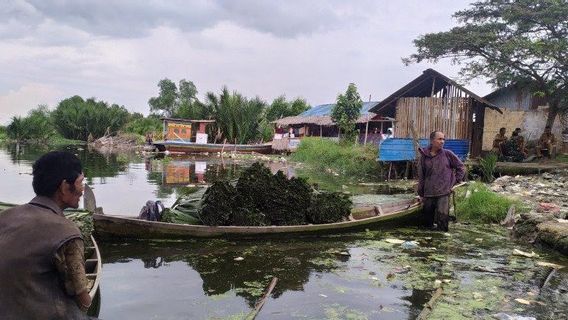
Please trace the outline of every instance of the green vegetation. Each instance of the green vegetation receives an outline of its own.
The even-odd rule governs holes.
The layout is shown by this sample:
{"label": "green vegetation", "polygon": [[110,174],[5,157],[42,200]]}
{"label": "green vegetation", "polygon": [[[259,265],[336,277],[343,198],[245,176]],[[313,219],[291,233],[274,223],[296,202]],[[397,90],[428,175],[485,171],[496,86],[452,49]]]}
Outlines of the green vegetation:
{"label": "green vegetation", "polygon": [[278,119],[290,116],[295,116],[309,109],[310,107],[305,100],[306,99],[298,98],[292,101],[286,101],[285,95],[284,97],[283,95],[273,100],[266,112],[266,119],[269,121],[274,121]]}
{"label": "green vegetation", "polygon": [[494,179],[494,175],[498,157],[495,153],[491,152],[490,153],[480,160],[480,167],[482,175],[482,177],[484,181],[489,183],[493,181]]}
{"label": "green vegetation", "polygon": [[7,138],[7,130],[5,126],[0,126],[0,142],[3,141],[5,141]]}
{"label": "green vegetation", "polygon": [[117,133],[127,122],[130,114],[123,106],[119,106],[115,104],[109,106],[106,102],[101,101],[97,101],[93,98],[85,100],[79,96],[75,96],[61,101],[51,115],[56,128],[61,135],[68,139],[74,139],[86,141],[90,134],[95,139],[103,136],[108,133],[113,134]]}
{"label": "green vegetation", "polygon": [[26,117],[13,117],[11,122],[6,129],[6,133],[9,138],[19,143],[29,141],[33,141],[41,143],[45,143],[52,137],[55,132],[55,130],[50,118],[50,114],[46,106],[41,105],[30,111]]}
{"label": "green vegetation", "polygon": [[136,117],[132,116],[130,121],[125,125],[124,130],[125,132],[139,134],[137,135],[145,136],[146,134],[151,132],[158,133],[162,131],[162,122],[157,115],[151,115],[145,118],[141,115]]}
{"label": "green vegetation", "polygon": [[335,106],[333,107],[331,117],[338,126],[340,130],[343,134],[341,140],[349,144],[354,143],[357,136],[356,127],[356,122],[360,115],[362,105],[362,101],[355,85],[356,84],[350,83],[344,95],[339,93]]}
{"label": "green vegetation", "polygon": [[317,138],[313,137],[307,137],[302,140],[297,150],[292,156],[293,160],[305,163],[315,170],[341,174],[355,178],[360,178],[377,176],[381,169],[376,161],[377,149],[376,145],[368,145],[364,146],[353,144],[343,145],[328,139]]}
{"label": "green vegetation", "polygon": [[552,126],[557,115],[568,109],[568,59],[564,56],[568,49],[568,25],[565,20],[568,15],[568,2],[555,0],[525,0],[501,1],[480,1],[472,3],[470,8],[455,13],[454,17],[460,24],[448,31],[426,34],[413,41],[418,52],[403,60],[407,63],[429,61],[435,62],[442,58],[450,58],[454,63],[463,65],[461,73],[467,80],[479,77],[489,78],[491,83],[499,88],[514,85],[527,89],[533,94],[541,96],[550,107],[546,125]]}
{"label": "green vegetation", "polygon": [[517,212],[526,212],[528,209],[521,201],[502,196],[492,191],[483,183],[475,182],[464,188],[458,188],[456,192],[457,207],[455,210],[459,220],[474,221],[485,223],[499,223],[505,218],[510,207],[514,205]]}
{"label": "green vegetation", "polygon": [[[209,91],[206,96],[206,102],[205,104],[210,116],[216,121],[209,129],[216,142],[222,142],[226,140],[227,142],[241,144],[246,143],[257,142],[270,137],[264,137],[261,135],[269,125],[264,118],[266,107],[266,103],[258,98],[248,99],[239,93],[235,91],[231,93],[225,86],[219,96]],[[272,129],[269,133],[272,134]]]}

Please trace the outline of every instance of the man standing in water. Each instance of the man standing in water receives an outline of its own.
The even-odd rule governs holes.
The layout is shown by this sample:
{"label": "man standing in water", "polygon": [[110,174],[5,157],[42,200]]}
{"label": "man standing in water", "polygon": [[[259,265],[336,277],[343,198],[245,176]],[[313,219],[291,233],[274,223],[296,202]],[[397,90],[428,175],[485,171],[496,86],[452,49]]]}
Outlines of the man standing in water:
{"label": "man standing in water", "polygon": [[84,246],[80,231],[75,224],[64,217],[63,212],[64,208],[77,208],[83,191],[83,176],[80,160],[73,154],[66,152],[51,152],[44,155],[33,164],[33,188],[36,195],[29,203],[6,210],[0,214],[0,250],[2,257],[0,261],[0,319],[89,319],[85,313],[91,303],[84,265]]}
{"label": "man standing in water", "polygon": [[451,151],[443,148],[445,142],[445,138],[443,133],[439,131],[435,131],[430,134],[430,145],[424,149],[419,149],[421,154],[418,169],[418,175],[419,179],[418,183],[417,192],[423,204],[423,214],[428,228],[444,231],[448,231],[449,209],[449,197],[453,186],[464,178],[465,174],[465,167],[461,160]]}

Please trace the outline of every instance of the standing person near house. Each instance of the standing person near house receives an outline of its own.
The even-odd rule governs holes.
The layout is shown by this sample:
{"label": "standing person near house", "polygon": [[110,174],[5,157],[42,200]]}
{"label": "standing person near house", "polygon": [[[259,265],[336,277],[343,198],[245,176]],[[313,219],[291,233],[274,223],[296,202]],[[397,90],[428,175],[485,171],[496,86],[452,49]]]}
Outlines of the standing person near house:
{"label": "standing person near house", "polygon": [[538,158],[542,157],[543,151],[547,152],[548,157],[552,157],[552,156],[554,152],[554,148],[556,145],[556,140],[554,135],[551,131],[551,127],[550,126],[546,126],[544,131],[540,138],[539,137],[538,143],[536,149],[536,154]]}
{"label": "standing person near house", "polygon": [[452,187],[458,182],[462,181],[465,175],[465,167],[461,160],[451,151],[443,148],[445,141],[444,133],[439,131],[435,131],[430,134],[430,144],[427,148],[419,149],[421,156],[419,161],[418,172],[419,181],[418,182],[417,192],[423,204],[423,214],[428,228],[444,231],[448,231],[449,209],[450,204],[449,199]]}
{"label": "standing person near house", "polygon": [[496,135],[493,141],[493,147],[492,151],[496,153],[497,155],[501,156],[502,154],[502,148],[501,150],[502,145],[506,140],[507,142],[507,137],[505,136],[506,130],[506,128],[502,127]]}
{"label": "standing person near house", "polygon": [[74,223],[66,219],[62,212],[66,208],[77,208],[83,191],[83,176],[80,160],[73,154],[66,152],[49,152],[36,161],[33,166],[33,188],[36,195],[29,203],[6,210],[0,214],[0,251],[2,255],[0,262],[0,319],[89,319],[85,313],[91,303],[84,265],[84,246],[80,231]]}

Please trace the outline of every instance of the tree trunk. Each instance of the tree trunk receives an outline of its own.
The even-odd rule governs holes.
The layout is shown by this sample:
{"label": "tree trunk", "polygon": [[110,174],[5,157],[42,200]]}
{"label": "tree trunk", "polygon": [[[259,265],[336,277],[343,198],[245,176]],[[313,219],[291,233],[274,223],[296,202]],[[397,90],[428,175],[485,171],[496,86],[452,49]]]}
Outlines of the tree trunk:
{"label": "tree trunk", "polygon": [[558,114],[559,101],[551,101],[548,113],[547,121],[546,122],[546,126],[552,128],[555,120]]}

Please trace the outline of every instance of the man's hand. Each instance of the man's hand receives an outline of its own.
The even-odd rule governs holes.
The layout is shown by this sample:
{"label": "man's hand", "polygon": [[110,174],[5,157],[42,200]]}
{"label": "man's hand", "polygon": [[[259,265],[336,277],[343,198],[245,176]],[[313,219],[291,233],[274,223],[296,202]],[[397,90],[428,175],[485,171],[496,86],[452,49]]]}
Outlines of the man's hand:
{"label": "man's hand", "polygon": [[89,295],[88,291],[83,291],[82,293],[78,294],[75,298],[77,304],[82,311],[85,312],[88,310],[92,303],[91,298]]}

